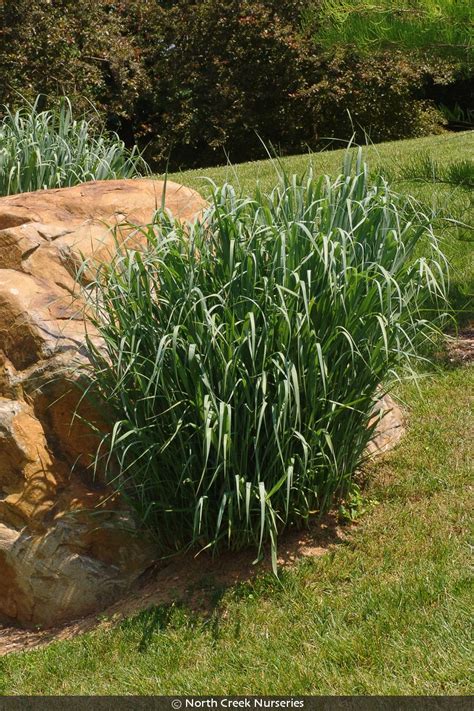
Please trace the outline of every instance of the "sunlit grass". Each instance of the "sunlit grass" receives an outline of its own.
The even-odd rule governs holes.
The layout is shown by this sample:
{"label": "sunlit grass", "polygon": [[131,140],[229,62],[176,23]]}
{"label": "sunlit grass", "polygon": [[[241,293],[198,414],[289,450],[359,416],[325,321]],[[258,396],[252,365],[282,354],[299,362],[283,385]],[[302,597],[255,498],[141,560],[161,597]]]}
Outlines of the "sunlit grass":
{"label": "sunlit grass", "polygon": [[450,58],[461,59],[469,65],[473,58],[472,25],[474,18],[472,3],[468,0],[386,0],[348,2],[347,0],[325,0],[321,3],[309,4],[305,10],[306,22],[315,28],[314,37],[316,42],[329,49],[336,46],[351,47],[363,52],[386,49],[425,51]]}
{"label": "sunlit grass", "polygon": [[474,157],[468,157],[455,161],[443,162],[426,152],[415,153],[408,162],[401,167],[400,175],[408,181],[423,181],[429,183],[444,183],[450,185],[457,185],[474,188]]}

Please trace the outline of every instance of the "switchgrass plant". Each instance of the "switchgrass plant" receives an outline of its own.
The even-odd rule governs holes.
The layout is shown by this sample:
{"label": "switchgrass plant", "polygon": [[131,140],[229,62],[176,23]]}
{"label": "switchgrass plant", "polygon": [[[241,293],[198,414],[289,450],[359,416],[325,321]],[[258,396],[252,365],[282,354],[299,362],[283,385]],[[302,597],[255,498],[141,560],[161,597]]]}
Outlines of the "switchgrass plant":
{"label": "switchgrass plant", "polygon": [[[189,546],[238,549],[251,544],[261,553],[263,542],[270,541],[275,569],[278,536],[286,527],[303,525],[313,514],[322,514],[351,490],[353,475],[363,460],[376,423],[373,417],[374,402],[397,374],[412,366],[418,351],[435,328],[420,313],[426,302],[445,298],[445,262],[426,219],[394,194],[382,177],[371,183],[359,157],[354,171],[348,156],[343,173],[336,180],[307,174],[304,178],[281,176],[277,185],[268,195],[257,188],[252,198],[239,198],[230,185],[213,189],[211,207],[195,224],[182,224],[162,210],[142,234],[145,248],[119,247],[113,262],[99,266],[96,280],[87,291],[92,320],[103,340],[88,339],[91,356],[90,387],[108,409],[113,426],[99,446],[95,465],[106,469],[108,480],[128,499],[147,528],[153,531],[163,554]],[[413,253],[421,239],[429,256],[414,259]]]}
{"label": "switchgrass plant", "polygon": [[60,188],[88,181],[135,177],[148,172],[147,166],[136,147],[129,151],[116,134],[97,128],[96,120],[84,118],[75,120],[70,102],[65,98],[58,109],[51,111],[38,109],[38,100],[32,105],[13,111],[7,107],[3,118],[0,122],[0,196],[48,188]]}

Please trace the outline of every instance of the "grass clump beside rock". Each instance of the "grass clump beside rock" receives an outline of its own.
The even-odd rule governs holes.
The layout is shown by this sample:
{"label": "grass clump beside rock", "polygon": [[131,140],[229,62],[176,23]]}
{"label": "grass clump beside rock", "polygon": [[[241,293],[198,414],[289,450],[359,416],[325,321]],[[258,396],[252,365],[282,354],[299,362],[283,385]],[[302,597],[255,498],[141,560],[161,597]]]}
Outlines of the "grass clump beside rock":
{"label": "grass clump beside rock", "polygon": [[[444,260],[428,222],[411,199],[398,198],[381,177],[372,182],[359,158],[354,171],[348,156],[343,173],[335,180],[310,174],[302,178],[281,176],[277,186],[267,195],[257,188],[252,198],[239,198],[229,185],[213,190],[211,207],[194,225],[183,225],[162,211],[145,232],[147,249],[119,248],[113,263],[100,267],[96,282],[88,287],[94,322],[104,340],[99,349],[91,339],[91,386],[108,406],[113,428],[103,439],[95,464],[106,467],[109,480],[126,496],[165,553],[191,545],[237,549],[250,544],[260,550],[263,542],[270,540],[276,566],[277,537],[285,527],[303,524],[313,513],[322,513],[351,490],[354,472],[361,463],[374,428],[373,405],[381,389],[404,367],[410,367],[433,328],[422,309],[445,296]],[[427,256],[414,258],[421,239]]]}
{"label": "grass clump beside rock", "polygon": [[35,104],[14,111],[8,108],[0,122],[0,196],[51,188],[67,187],[88,181],[136,177],[148,171],[147,166],[136,148],[129,150],[117,135],[98,128],[92,119],[75,120],[70,102],[65,98],[57,111],[38,110],[38,99]]}

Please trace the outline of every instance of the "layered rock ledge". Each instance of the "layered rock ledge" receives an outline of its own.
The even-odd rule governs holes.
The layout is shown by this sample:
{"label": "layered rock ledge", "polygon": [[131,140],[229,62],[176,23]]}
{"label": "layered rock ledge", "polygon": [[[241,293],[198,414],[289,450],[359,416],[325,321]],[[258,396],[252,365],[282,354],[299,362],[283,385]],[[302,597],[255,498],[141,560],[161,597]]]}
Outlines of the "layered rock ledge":
{"label": "layered rock ledge", "polygon": [[[114,226],[122,237],[130,232],[130,225],[140,226],[149,223],[162,201],[163,182],[151,180],[120,180],[88,183],[70,188],[21,194],[0,199],[0,617],[25,626],[52,625],[101,609],[128,590],[153,560],[153,550],[135,535],[133,519],[103,483],[92,481],[88,466],[95,443],[90,431],[78,418],[72,419],[81,395],[71,379],[71,369],[77,358],[86,357],[83,312],[77,296],[76,272],[84,257],[105,260],[114,252]],[[202,198],[189,188],[167,182],[165,206],[179,219],[192,219],[206,206]]]}

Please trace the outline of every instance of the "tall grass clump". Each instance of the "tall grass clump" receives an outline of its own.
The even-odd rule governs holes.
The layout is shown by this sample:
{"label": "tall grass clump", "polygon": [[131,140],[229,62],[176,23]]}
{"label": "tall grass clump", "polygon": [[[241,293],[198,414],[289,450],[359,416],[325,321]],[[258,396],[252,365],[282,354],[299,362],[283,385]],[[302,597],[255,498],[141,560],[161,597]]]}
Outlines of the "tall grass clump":
{"label": "tall grass clump", "polygon": [[[311,515],[324,513],[340,497],[346,496],[374,431],[373,407],[377,398],[399,370],[412,365],[419,346],[430,336],[431,327],[421,312],[426,302],[444,298],[444,261],[431,230],[421,215],[414,221],[413,203],[405,206],[380,177],[372,185],[359,159],[354,175],[348,163],[338,180],[310,175],[300,178],[283,176],[269,195],[257,189],[251,198],[239,198],[230,185],[213,189],[212,203],[204,216],[194,224],[181,224],[162,211],[143,233],[145,248],[120,247],[112,264],[102,265],[88,292],[92,318],[102,337],[100,345],[91,337],[91,388],[106,406],[113,428],[103,437],[95,465],[106,468],[108,479],[132,504],[144,524],[154,532],[163,553],[189,546],[238,549],[249,544],[260,550],[264,542],[270,540],[275,565],[278,534],[287,527],[304,524]],[[430,256],[414,259],[414,248],[424,239]]]}
{"label": "tall grass clump", "polygon": [[136,148],[128,150],[116,134],[97,128],[94,120],[85,118],[78,120],[74,118],[70,102],[64,98],[58,110],[38,110],[38,99],[33,105],[13,111],[6,106],[4,116],[0,121],[0,196],[44,189],[70,186],[92,180],[102,180],[134,177],[147,172],[147,166]]}

